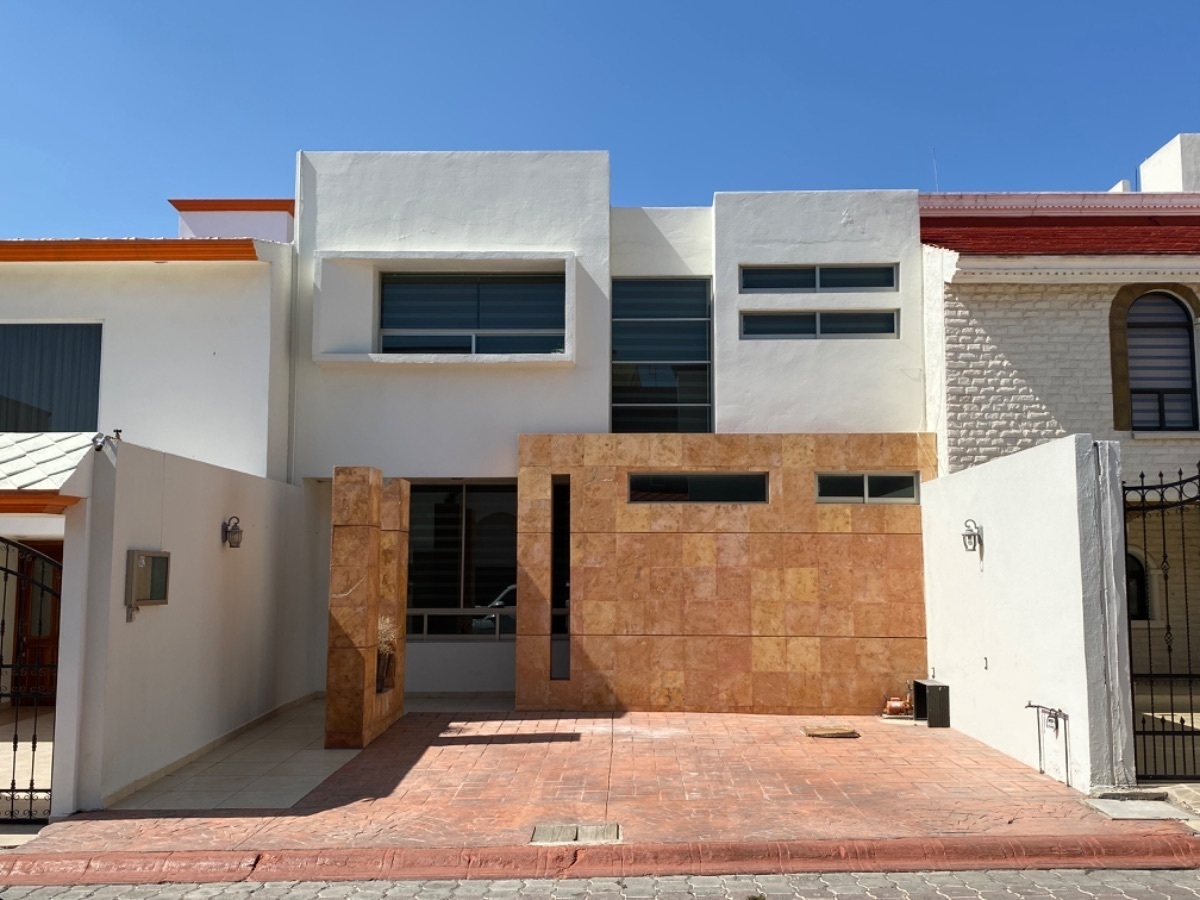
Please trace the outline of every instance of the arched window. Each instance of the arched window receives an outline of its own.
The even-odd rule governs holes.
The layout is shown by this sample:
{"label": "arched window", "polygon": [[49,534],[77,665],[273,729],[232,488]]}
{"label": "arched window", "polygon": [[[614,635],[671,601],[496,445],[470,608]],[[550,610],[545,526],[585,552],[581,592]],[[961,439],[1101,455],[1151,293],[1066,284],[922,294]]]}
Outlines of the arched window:
{"label": "arched window", "polygon": [[1142,562],[1132,553],[1126,555],[1127,604],[1130,620],[1149,620],[1148,584],[1146,571]]}
{"label": "arched window", "polygon": [[1168,293],[1153,292],[1142,296],[1132,303],[1126,315],[1128,374],[1133,430],[1195,430],[1197,426],[1196,384],[1192,316],[1186,306]]}

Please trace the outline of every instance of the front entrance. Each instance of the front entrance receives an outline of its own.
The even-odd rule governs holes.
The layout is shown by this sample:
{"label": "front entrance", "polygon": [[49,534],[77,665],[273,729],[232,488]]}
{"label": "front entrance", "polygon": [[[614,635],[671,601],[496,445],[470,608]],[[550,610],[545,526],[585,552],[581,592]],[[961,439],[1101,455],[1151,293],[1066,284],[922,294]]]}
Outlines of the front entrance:
{"label": "front entrance", "polygon": [[1126,576],[1136,760],[1138,780],[1200,780],[1200,555],[1200,475],[1186,478],[1181,470],[1174,479],[1140,477],[1135,484],[1123,484],[1126,524]]}
{"label": "front entrance", "polygon": [[46,820],[50,813],[51,782],[62,569],[62,542],[22,544],[0,537],[0,746],[11,746],[11,764],[0,757],[0,819]]}

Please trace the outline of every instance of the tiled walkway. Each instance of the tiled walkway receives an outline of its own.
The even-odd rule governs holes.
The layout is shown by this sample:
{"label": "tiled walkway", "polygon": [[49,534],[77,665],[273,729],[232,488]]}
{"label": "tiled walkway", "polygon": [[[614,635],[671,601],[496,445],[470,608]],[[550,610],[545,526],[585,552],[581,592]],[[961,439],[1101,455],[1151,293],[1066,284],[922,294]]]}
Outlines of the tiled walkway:
{"label": "tiled walkway", "polygon": [[114,810],[199,810],[285,808],[292,806],[360,752],[356,750],[324,750],[324,701],[314,699],[267,721],[113,805]]}
{"label": "tiled walkway", "polygon": [[510,847],[527,846],[535,824],[620,823],[624,842],[636,844],[829,840],[946,839],[967,835],[1006,839],[1027,836],[1137,838],[1189,834],[1179,822],[1111,821],[1081,802],[1080,794],[954,731],[865,718],[850,720],[862,735],[859,739],[825,740],[804,737],[801,728],[823,720],[800,717],[651,713],[577,716],[489,712],[455,713],[412,713],[289,809],[263,814],[109,812],[82,816],[49,827],[24,850],[41,853],[209,850],[256,852],[291,849]]}

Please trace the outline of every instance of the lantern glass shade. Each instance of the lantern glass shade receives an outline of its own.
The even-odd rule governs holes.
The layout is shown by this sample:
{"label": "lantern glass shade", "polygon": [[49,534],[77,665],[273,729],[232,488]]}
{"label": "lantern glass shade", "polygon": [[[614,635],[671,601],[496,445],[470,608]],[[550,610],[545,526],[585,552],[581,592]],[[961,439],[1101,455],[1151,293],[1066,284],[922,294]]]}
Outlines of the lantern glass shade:
{"label": "lantern glass shade", "polygon": [[239,523],[239,518],[234,516],[222,524],[222,541],[228,545],[231,549],[238,549],[241,545],[244,532]]}

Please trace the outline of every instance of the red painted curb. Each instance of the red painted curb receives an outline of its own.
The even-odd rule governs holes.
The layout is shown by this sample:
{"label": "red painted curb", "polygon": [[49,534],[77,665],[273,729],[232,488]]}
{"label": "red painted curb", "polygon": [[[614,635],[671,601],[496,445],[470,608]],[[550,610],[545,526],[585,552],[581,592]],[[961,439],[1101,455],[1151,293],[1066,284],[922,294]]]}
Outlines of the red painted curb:
{"label": "red painted curb", "polygon": [[565,878],[663,875],[782,874],[809,872],[898,872],[943,870],[1082,868],[1179,869],[1200,867],[1200,839],[1186,834],[1154,834],[1113,837],[1028,836],[1003,838],[984,836],[847,841],[841,840],[592,845],[584,846],[465,848],[377,848],[267,851],[260,854],[233,851],[113,852],[90,854],[0,854],[0,885],[122,884],[257,881],[319,881],[425,879]]}

